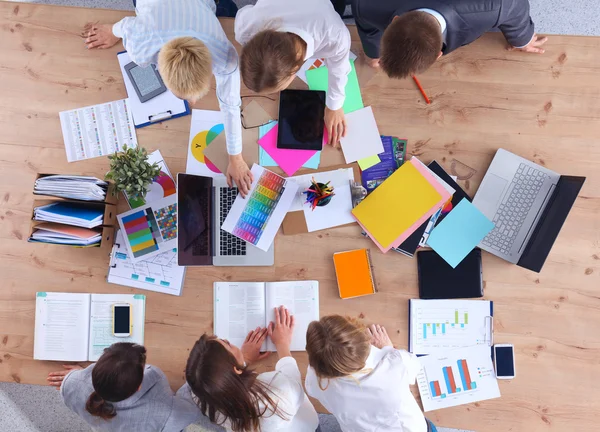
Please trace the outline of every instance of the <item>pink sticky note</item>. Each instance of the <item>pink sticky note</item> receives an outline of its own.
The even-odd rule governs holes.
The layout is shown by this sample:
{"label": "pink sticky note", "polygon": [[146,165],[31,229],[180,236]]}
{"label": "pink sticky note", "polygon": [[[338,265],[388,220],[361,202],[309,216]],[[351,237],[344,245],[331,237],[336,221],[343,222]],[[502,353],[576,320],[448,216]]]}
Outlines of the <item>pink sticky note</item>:
{"label": "pink sticky note", "polygon": [[288,176],[292,176],[295,172],[317,152],[313,150],[299,150],[281,149],[277,148],[278,125],[275,125],[268,133],[258,140],[258,144],[262,147]]}

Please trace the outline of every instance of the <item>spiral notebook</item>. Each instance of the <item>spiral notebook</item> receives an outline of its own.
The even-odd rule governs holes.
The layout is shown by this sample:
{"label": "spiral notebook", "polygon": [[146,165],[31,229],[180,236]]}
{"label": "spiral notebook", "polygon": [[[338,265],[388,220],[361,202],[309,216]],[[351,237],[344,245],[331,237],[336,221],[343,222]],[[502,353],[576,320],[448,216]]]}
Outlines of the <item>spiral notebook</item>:
{"label": "spiral notebook", "polygon": [[370,253],[369,249],[359,249],[350,251],[335,253],[333,257],[340,297],[343,299],[353,298],[376,293],[377,289],[372,267]]}

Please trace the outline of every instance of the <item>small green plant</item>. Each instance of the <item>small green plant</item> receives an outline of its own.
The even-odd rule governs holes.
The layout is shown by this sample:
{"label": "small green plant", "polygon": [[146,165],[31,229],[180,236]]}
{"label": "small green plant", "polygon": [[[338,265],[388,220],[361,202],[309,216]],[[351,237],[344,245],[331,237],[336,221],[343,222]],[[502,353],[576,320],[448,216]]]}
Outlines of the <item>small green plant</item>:
{"label": "small green plant", "polygon": [[106,174],[105,178],[113,181],[115,185],[113,193],[115,195],[122,191],[131,199],[144,198],[147,193],[154,178],[158,176],[160,172],[160,168],[157,163],[151,164],[147,162],[148,157],[147,152],[144,148],[129,148],[125,145],[123,148],[123,152],[108,156],[110,163],[110,171]]}

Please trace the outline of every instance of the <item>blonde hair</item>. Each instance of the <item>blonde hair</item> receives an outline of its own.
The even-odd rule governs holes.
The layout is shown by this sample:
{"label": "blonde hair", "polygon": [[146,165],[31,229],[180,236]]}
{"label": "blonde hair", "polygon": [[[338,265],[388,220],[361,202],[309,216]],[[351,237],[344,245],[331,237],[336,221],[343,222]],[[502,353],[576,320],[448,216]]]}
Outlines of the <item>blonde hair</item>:
{"label": "blonde hair", "polygon": [[210,87],[212,73],[210,52],[204,43],[198,39],[191,37],[179,37],[168,42],[160,49],[158,57],[158,68],[161,76],[166,86],[178,97],[188,99],[198,99],[204,97],[207,93]]}
{"label": "blonde hair", "polygon": [[314,370],[319,380],[326,378],[333,378],[344,377],[363,370],[370,351],[370,339],[366,333],[364,325],[355,319],[334,315],[322,317],[319,321],[314,321],[308,326],[306,348],[309,358],[309,364]]}

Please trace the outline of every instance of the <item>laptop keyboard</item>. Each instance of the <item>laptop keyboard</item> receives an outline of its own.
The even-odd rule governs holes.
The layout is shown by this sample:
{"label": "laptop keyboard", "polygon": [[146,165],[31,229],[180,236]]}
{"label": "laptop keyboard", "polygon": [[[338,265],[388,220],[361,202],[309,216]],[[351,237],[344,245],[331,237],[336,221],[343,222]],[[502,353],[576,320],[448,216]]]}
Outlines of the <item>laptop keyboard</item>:
{"label": "laptop keyboard", "polygon": [[[246,256],[246,241],[243,240],[221,229],[220,232],[220,256]],[[220,194],[220,227],[223,224],[237,196],[238,192],[238,188],[230,188],[225,187],[219,188]]]}
{"label": "laptop keyboard", "polygon": [[508,196],[500,206],[497,211],[493,220],[495,227],[482,241],[483,244],[502,253],[508,255],[513,245],[517,235],[537,197],[544,182],[548,176],[544,173],[534,168],[521,163],[512,181],[512,190]]}

